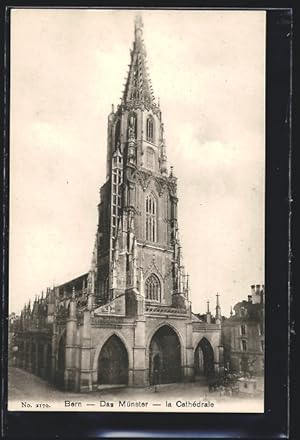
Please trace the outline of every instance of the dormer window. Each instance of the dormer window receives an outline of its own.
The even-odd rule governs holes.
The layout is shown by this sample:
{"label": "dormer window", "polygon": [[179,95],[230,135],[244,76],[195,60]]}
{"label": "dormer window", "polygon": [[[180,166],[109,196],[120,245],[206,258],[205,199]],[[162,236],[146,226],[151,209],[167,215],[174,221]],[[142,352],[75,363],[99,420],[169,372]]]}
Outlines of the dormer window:
{"label": "dormer window", "polygon": [[154,138],[154,124],[153,117],[151,115],[147,118],[146,133],[146,137],[147,141],[152,142],[153,142]]}

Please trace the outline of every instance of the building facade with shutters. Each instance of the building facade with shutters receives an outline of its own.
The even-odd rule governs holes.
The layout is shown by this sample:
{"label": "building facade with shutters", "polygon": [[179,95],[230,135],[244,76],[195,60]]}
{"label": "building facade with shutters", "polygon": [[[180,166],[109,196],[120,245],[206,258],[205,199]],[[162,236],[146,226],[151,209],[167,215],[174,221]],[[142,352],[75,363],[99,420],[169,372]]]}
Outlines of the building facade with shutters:
{"label": "building facade with shutters", "polygon": [[264,329],[265,315],[264,311],[265,303],[265,291],[264,286],[254,284],[251,288],[251,294],[248,296],[248,300],[241,301],[234,306],[234,313],[232,310],[230,318],[224,320],[222,324],[222,340],[224,348],[224,362],[228,369],[232,373],[236,373],[260,375],[264,375],[265,330]]}
{"label": "building facade with shutters", "polygon": [[83,391],[92,390],[104,384],[127,384],[131,386],[145,386],[155,382],[166,383],[195,380],[202,375],[210,376],[219,372],[223,364],[221,340],[221,311],[217,298],[216,315],[212,321],[210,311],[204,320],[192,313],[188,277],[183,264],[182,250],[179,239],[177,181],[172,168],[168,171],[165,135],[161,109],[154,97],[146,65],[146,53],[143,40],[143,24],[138,16],[135,21],[134,38],[128,75],[120,105],[108,115],[106,171],[106,180],[100,191],[97,231],[90,272],[62,285],[47,290],[44,296],[25,306],[16,324],[16,341],[18,348],[18,365],[44,377],[66,390]]}

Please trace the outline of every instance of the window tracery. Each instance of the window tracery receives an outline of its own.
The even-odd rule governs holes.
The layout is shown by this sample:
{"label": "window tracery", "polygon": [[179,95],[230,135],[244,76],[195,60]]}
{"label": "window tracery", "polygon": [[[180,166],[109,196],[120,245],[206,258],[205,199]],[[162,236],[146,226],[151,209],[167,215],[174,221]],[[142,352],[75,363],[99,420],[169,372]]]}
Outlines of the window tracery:
{"label": "window tracery", "polygon": [[146,280],[145,284],[146,286],[146,290],[145,288],[146,294],[146,299],[153,301],[157,301],[159,302],[161,298],[161,287],[160,282],[158,278],[155,274],[152,273]]}
{"label": "window tracery", "polygon": [[149,194],[146,198],[146,204],[145,208],[146,216],[146,223],[145,227],[146,233],[146,240],[148,241],[155,242],[156,240],[157,230],[156,232],[157,226],[157,210],[156,201],[153,195]]}

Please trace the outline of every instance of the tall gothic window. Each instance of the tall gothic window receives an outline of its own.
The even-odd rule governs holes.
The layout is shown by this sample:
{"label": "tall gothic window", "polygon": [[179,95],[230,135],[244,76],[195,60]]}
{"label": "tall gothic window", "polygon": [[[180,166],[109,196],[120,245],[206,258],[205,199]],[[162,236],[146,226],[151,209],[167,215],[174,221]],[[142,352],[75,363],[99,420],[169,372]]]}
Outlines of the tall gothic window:
{"label": "tall gothic window", "polygon": [[154,126],[153,117],[150,115],[147,120],[146,131],[146,137],[148,141],[153,142],[154,136]]}
{"label": "tall gothic window", "polygon": [[149,194],[146,198],[146,240],[148,241],[155,242],[156,240],[157,214],[156,200],[152,194]]}
{"label": "tall gothic window", "polygon": [[146,164],[147,168],[148,168],[152,170],[154,169],[155,159],[155,154],[153,150],[153,149],[148,147],[146,151]]}
{"label": "tall gothic window", "polygon": [[146,299],[153,301],[160,301],[161,297],[161,287],[160,282],[158,278],[155,274],[151,274],[146,280],[145,284],[146,290]]}

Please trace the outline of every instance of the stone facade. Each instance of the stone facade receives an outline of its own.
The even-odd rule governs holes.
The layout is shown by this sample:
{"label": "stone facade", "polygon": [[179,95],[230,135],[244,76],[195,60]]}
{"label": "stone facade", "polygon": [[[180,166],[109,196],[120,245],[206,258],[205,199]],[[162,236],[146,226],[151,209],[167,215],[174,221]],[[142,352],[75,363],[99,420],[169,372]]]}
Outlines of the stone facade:
{"label": "stone facade", "polygon": [[209,311],[203,320],[192,313],[189,286],[189,277],[184,268],[179,235],[177,208],[177,180],[172,169],[168,171],[164,129],[161,110],[154,97],[146,65],[146,53],[142,37],[143,24],[139,16],[135,22],[134,39],[128,75],[120,105],[110,113],[108,120],[106,181],[100,190],[100,201],[98,207],[98,226],[90,271],[74,280],[47,290],[45,295],[25,306],[16,325],[19,352],[18,359],[19,365],[48,379],[66,390],[90,391],[104,384],[126,384],[130,386],[144,386],[157,382],[193,381],[200,375],[208,376],[218,373],[223,366],[223,349],[221,345],[221,312],[217,297],[216,315],[213,320]]}

